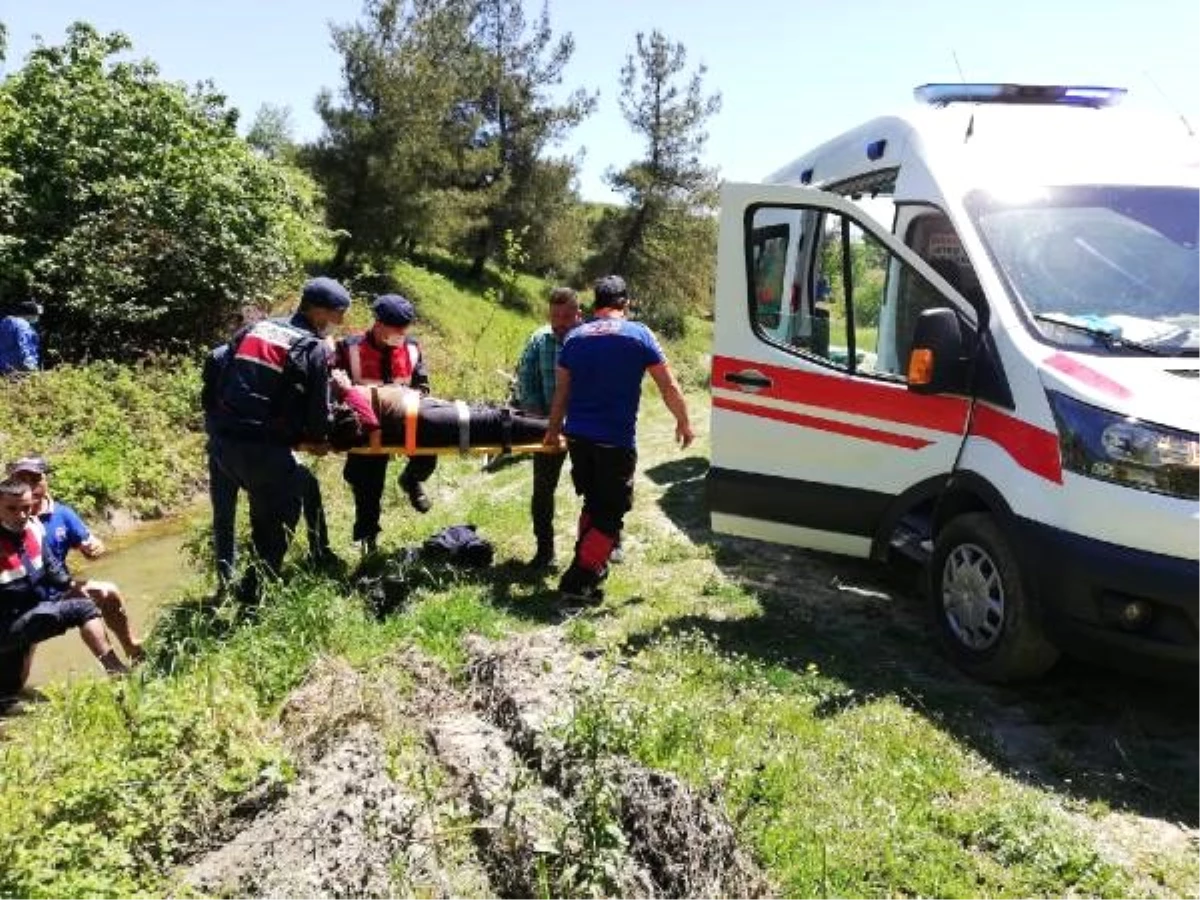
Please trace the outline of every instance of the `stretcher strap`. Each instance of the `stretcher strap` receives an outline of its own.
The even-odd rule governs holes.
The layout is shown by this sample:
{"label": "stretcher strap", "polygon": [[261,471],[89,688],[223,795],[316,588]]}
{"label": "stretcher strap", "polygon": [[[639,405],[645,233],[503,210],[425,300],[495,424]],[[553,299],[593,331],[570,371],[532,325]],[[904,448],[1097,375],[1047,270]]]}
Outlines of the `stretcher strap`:
{"label": "stretcher strap", "polygon": [[408,391],[403,394],[402,401],[405,418],[405,452],[410,455],[414,454],[417,449],[417,431],[419,415],[420,395],[417,391]]}
{"label": "stretcher strap", "polygon": [[382,449],[382,420],[380,414],[380,407],[378,395],[378,390],[376,386],[370,387],[370,400],[372,409],[375,414],[378,426],[369,433],[369,446],[371,450],[378,451]]}
{"label": "stretcher strap", "polygon": [[512,450],[512,414],[510,409],[506,408],[500,408],[501,442],[504,454],[510,454]]}
{"label": "stretcher strap", "polygon": [[463,400],[455,400],[454,403],[458,418],[459,436],[459,448],[460,454],[464,456],[468,455],[470,448],[470,411],[468,406]]}

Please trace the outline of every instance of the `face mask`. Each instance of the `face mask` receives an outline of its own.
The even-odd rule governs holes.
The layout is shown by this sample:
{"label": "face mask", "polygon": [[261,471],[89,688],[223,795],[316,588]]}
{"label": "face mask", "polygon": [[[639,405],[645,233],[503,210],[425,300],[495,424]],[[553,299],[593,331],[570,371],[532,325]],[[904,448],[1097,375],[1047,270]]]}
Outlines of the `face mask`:
{"label": "face mask", "polygon": [[332,333],[334,326],[332,323],[326,323],[318,328],[316,332],[318,336],[323,338],[328,336]]}
{"label": "face mask", "polygon": [[407,336],[401,335],[394,335],[388,337],[383,341],[384,345],[393,348],[402,346],[405,342]]}

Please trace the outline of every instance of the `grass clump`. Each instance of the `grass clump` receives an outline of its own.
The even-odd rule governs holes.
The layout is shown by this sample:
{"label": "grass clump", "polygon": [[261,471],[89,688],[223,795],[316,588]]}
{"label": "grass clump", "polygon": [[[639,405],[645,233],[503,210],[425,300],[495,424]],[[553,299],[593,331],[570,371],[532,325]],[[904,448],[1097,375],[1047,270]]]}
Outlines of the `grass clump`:
{"label": "grass clump", "polygon": [[173,358],[133,366],[104,362],[83,366],[65,366],[7,381],[0,395],[0,461],[32,453],[45,454],[54,466],[53,483],[55,493],[87,515],[95,515],[117,507],[151,519],[183,506],[203,485],[205,476],[198,397],[200,372],[193,360]]}
{"label": "grass clump", "polygon": [[629,754],[649,766],[675,772],[700,789],[711,789],[787,896],[1048,896],[1064,892],[1095,896],[1126,896],[1131,885],[1033,791],[1006,781],[895,697],[877,695],[829,714],[828,697],[843,695],[847,688],[814,668],[797,672],[718,650],[698,632],[663,638],[635,658],[631,683],[586,706],[587,720],[576,727],[577,736],[587,744]]}

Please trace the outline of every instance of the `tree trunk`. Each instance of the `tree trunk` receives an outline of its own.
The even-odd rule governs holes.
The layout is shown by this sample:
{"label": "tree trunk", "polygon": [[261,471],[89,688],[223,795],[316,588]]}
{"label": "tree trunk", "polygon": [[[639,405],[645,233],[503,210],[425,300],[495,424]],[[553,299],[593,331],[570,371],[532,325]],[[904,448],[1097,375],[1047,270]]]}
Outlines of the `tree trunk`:
{"label": "tree trunk", "polygon": [[648,207],[644,202],[637,210],[625,238],[622,242],[614,262],[614,273],[623,274],[627,272],[628,263],[636,249],[640,247],[648,219]]}

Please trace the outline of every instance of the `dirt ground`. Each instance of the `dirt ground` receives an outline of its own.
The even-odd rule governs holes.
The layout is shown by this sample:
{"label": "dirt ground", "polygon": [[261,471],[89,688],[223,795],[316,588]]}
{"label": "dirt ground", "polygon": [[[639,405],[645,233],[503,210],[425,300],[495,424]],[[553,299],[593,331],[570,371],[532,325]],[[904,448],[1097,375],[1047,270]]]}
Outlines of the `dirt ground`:
{"label": "dirt ground", "polygon": [[[195,856],[179,873],[180,889],[218,895],[292,897],[481,896],[517,897],[596,893],[632,897],[769,896],[772,889],[719,811],[676,779],[616,758],[583,759],[567,751],[553,727],[569,716],[577,689],[595,679],[593,664],[565,644],[557,627],[500,642],[471,641],[470,682],[460,688],[415,651],[389,659],[387,679],[361,675],[337,660],[324,660],[284,706],[280,728],[302,769],[290,786],[243,802],[216,845]],[[412,774],[436,769],[449,775],[443,783],[422,783]],[[595,841],[597,828],[620,828],[621,840]],[[399,766],[390,743],[406,743],[407,765]],[[597,788],[610,803],[597,815]]]}

